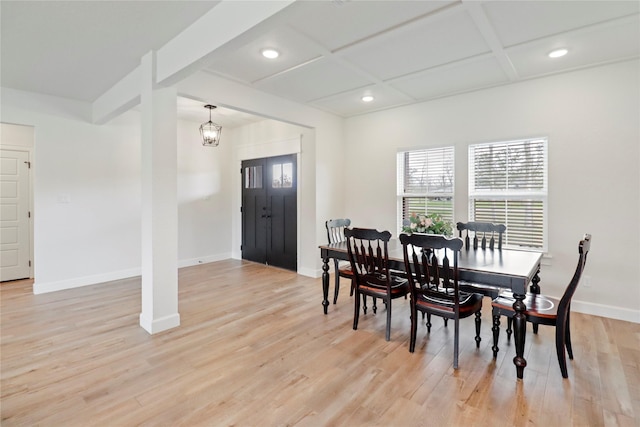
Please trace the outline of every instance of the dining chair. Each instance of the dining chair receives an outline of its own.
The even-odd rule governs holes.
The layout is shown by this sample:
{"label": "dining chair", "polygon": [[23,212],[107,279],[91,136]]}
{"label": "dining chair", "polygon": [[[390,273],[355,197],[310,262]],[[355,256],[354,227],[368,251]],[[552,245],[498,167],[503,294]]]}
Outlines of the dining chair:
{"label": "dining chair", "polygon": [[[331,219],[325,222],[326,231],[329,244],[344,242],[346,241],[344,230],[349,227],[351,223],[350,219],[346,218],[347,219]],[[350,283],[350,296],[352,296],[354,291],[353,273],[351,269],[351,265],[347,263],[340,264],[338,259],[334,258],[334,273],[335,279],[333,304],[336,304],[339,293],[340,283],[340,277],[349,279]]]}
{"label": "dining chair", "polygon": [[[570,310],[571,300],[578,285],[586,264],[587,256],[590,249],[591,235],[587,233],[579,243],[578,248],[579,255],[578,262],[574,275],[565,290],[563,296],[559,299],[539,294],[528,293],[524,301],[526,308],[524,312],[527,321],[536,324],[555,326],[556,353],[563,378],[568,378],[565,350],[573,361],[573,355],[570,337]],[[512,319],[515,313],[513,306],[515,299],[510,291],[504,291],[492,302],[493,316],[493,355],[495,359],[499,350],[497,345],[499,336],[500,315],[504,315]]]}
{"label": "dining chair", "polygon": [[373,312],[376,313],[376,298],[383,299],[387,310],[385,340],[390,341],[390,332],[392,308],[392,300],[407,295],[409,291],[407,279],[395,274],[391,274],[389,267],[388,244],[392,234],[388,231],[378,231],[374,229],[354,228],[348,228],[343,231],[347,241],[347,251],[354,277],[354,314],[353,329],[357,331],[360,309],[360,295],[374,297]]}
{"label": "dining chair", "polygon": [[[487,222],[457,222],[457,228],[460,238],[464,237],[465,247],[467,251],[471,247],[476,251],[479,247],[483,250],[486,250],[488,245],[489,250],[502,250],[503,235],[507,227],[503,224],[495,224]],[[488,284],[463,281],[459,282],[460,289],[469,292],[479,293],[495,299],[505,288]]]}
{"label": "dining chair", "polygon": [[[495,224],[487,222],[469,222],[465,223],[461,222],[457,222],[457,228],[460,238],[464,236],[465,248],[468,250],[471,246],[471,236],[472,234],[473,249],[478,249],[479,247],[484,250],[488,248],[491,250],[497,249],[502,250],[503,235],[506,230],[506,226],[503,224]],[[496,237],[497,239],[497,246],[496,243]]]}
{"label": "dining chair", "polygon": [[403,248],[404,261],[410,292],[410,300],[411,326],[409,351],[413,353],[415,349],[418,319],[417,312],[427,313],[427,330],[430,334],[431,324],[431,314],[447,319],[454,319],[454,348],[453,365],[454,369],[458,369],[459,329],[459,320],[475,314],[476,342],[476,347],[479,348],[480,342],[482,295],[463,291],[459,289],[458,280],[458,257],[463,245],[463,240],[459,238],[448,238],[441,235],[419,234],[401,234],[400,238]]}

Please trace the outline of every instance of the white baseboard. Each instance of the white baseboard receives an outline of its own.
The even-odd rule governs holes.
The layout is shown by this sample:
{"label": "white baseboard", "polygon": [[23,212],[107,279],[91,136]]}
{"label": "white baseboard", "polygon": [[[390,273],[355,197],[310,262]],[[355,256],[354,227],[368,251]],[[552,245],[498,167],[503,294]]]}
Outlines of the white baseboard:
{"label": "white baseboard", "polygon": [[64,280],[42,283],[37,281],[37,277],[33,285],[33,294],[39,294],[74,288],[102,283],[117,280],[133,277],[141,275],[141,268],[133,268],[131,269],[123,270],[107,273],[81,277]]}
{"label": "white baseboard", "polygon": [[636,323],[640,323],[640,310],[636,310],[601,304],[586,302],[573,299],[571,303],[571,310],[585,314],[594,315],[614,319]]}
{"label": "white baseboard", "polygon": [[[321,278],[323,273],[322,269],[313,269],[315,270],[310,270],[311,274],[309,274],[309,277],[317,278]],[[329,273],[332,274],[334,273],[332,263],[330,268]]]}
{"label": "white baseboard", "polygon": [[140,326],[148,332],[148,333],[153,334],[157,333],[173,328],[180,326],[180,317],[179,313],[177,313],[160,318],[151,320],[142,313],[140,315]]}
{"label": "white baseboard", "polygon": [[303,268],[299,268],[297,272],[299,274],[308,277],[312,278],[316,278],[320,277],[316,269]]}
{"label": "white baseboard", "polygon": [[[141,276],[141,267],[88,276],[67,279],[58,281],[48,282],[38,282],[37,278],[33,285],[33,294],[40,294],[91,285],[138,276]],[[224,260],[231,257],[230,253],[225,253],[190,259],[179,260],[177,264],[178,268],[186,267],[206,263]]]}
{"label": "white baseboard", "polygon": [[191,266],[213,262],[225,260],[231,258],[231,253],[221,253],[223,254],[218,254],[195,258],[179,260],[178,263],[178,268],[188,267]]}

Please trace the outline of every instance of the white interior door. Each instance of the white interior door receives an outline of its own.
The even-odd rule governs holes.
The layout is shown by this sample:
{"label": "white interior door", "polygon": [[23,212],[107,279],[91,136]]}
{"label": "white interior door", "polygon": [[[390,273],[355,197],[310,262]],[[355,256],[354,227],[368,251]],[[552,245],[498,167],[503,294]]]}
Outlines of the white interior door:
{"label": "white interior door", "polygon": [[26,278],[30,277],[29,198],[29,153],[25,151],[0,150],[0,280],[5,281]]}

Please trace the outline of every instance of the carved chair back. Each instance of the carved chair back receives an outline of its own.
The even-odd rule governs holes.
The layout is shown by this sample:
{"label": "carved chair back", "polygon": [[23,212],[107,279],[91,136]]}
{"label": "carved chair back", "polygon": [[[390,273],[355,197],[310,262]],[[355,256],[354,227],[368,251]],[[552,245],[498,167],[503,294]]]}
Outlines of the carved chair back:
{"label": "carved chair back", "polygon": [[325,222],[326,229],[327,231],[328,243],[335,243],[344,242],[346,239],[344,233],[345,228],[349,227],[351,223],[350,219],[331,219]]}
{"label": "carved chair back", "polygon": [[503,235],[506,230],[506,226],[503,224],[496,224],[485,222],[457,222],[457,229],[459,232],[459,237],[464,238],[465,248],[468,249],[471,247],[471,240],[473,249],[478,249],[479,246],[483,249],[487,249],[487,247],[491,250],[495,249],[502,250]]}

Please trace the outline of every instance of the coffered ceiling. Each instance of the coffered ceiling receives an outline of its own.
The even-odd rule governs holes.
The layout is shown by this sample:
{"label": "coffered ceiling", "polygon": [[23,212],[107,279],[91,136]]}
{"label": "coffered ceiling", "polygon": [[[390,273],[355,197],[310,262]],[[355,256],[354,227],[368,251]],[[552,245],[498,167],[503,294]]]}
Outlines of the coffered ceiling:
{"label": "coffered ceiling", "polygon": [[[205,71],[275,95],[321,109],[344,117],[599,65],[640,57],[640,1],[433,1],[298,1],[215,50],[203,65]],[[152,49],[157,49],[217,5],[218,1],[4,1],[0,2],[2,25],[1,86],[92,102],[139,63],[140,57]],[[279,58],[268,60],[260,54],[267,47],[279,50]],[[548,53],[557,48],[566,48],[569,54],[557,59],[548,58]],[[362,95],[373,95],[373,101],[364,103]]]}

